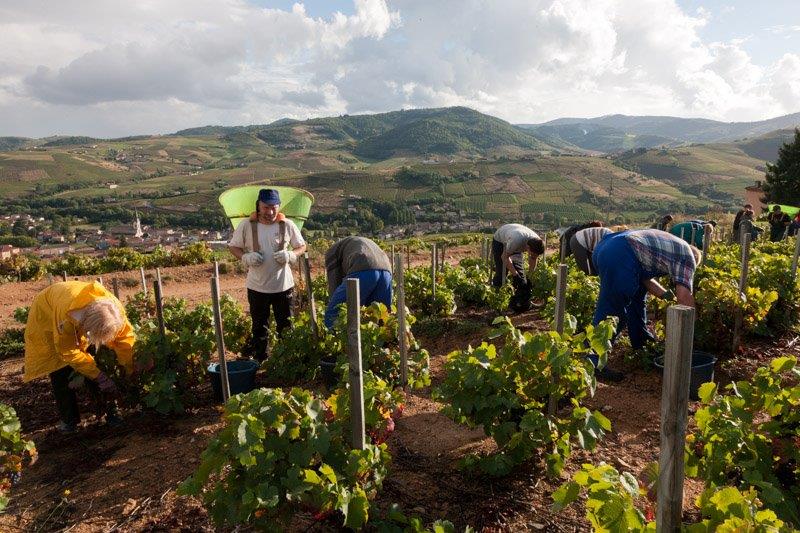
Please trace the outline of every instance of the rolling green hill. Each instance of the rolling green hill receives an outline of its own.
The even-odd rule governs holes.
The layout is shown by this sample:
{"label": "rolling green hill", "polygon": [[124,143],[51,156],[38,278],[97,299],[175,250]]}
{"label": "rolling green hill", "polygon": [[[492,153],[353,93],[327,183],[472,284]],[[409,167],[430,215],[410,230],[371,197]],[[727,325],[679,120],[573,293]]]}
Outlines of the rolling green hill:
{"label": "rolling green hill", "polygon": [[[282,120],[259,126],[194,128],[170,135],[103,140],[77,137],[6,140],[6,145],[28,149],[0,151],[0,213],[35,212],[41,216],[72,215],[105,222],[126,221],[135,207],[147,219],[175,225],[188,218],[194,225],[220,219],[216,198],[227,188],[254,182],[304,187],[316,195],[315,213],[340,213],[349,202],[363,202],[367,209],[445,213],[454,220],[544,220],[556,224],[598,217],[622,220],[644,220],[664,211],[701,213],[712,206],[731,208],[740,202],[745,186],[763,177],[764,156],[776,149],[787,132],[779,132],[731,144],[691,145],[656,150],[636,145],[664,139],[632,136],[606,126],[571,126],[560,130],[565,134],[542,139],[504,121],[464,108],[445,108],[313,119],[305,121]],[[579,154],[577,135],[592,138],[597,151],[619,144],[635,148],[615,156],[593,157]]]}
{"label": "rolling green hill", "polygon": [[595,152],[613,153],[642,147],[649,148],[660,146],[674,146],[679,143],[673,139],[657,135],[628,133],[616,128],[589,123],[583,124],[562,124],[535,126],[526,126],[529,130],[551,143],[556,140],[587,150]]}
{"label": "rolling green hill", "polygon": [[785,129],[768,133],[757,138],[744,140],[735,143],[741,150],[751,157],[771,162],[777,159],[779,150],[782,145],[793,140],[794,136],[794,129]]}

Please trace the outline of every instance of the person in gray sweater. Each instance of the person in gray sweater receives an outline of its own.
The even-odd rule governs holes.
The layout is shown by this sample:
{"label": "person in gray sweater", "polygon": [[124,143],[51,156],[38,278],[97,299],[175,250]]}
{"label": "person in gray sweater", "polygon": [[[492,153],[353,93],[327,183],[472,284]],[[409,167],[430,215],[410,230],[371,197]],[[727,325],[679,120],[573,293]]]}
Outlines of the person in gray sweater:
{"label": "person in gray sweater", "polygon": [[365,237],[349,236],[338,241],[329,248],[325,255],[326,272],[330,297],[324,319],[325,326],[331,329],[338,315],[338,306],[346,301],[346,279],[351,278],[359,279],[361,305],[368,305],[376,301],[385,304],[389,309],[392,301],[392,280],[390,260],[384,251],[373,241]]}

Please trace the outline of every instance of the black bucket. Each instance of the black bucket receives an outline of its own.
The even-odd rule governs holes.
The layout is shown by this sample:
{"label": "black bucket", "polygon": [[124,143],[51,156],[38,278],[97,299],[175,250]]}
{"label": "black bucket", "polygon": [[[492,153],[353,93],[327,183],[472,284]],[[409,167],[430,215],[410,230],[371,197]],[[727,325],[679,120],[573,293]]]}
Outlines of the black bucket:
{"label": "black bucket", "polygon": [[[698,392],[700,387],[703,383],[714,381],[714,367],[716,360],[715,356],[706,352],[694,350],[692,355],[691,370],[689,389],[690,398],[695,401],[699,400]],[[655,359],[654,365],[663,372],[663,356],[660,356]]]}
{"label": "black bucket", "polygon": [[[226,362],[230,392],[231,395],[250,392],[255,389],[255,375],[260,365],[257,361],[251,360],[237,360]],[[208,366],[207,371],[210,377],[215,400],[219,402],[223,402],[220,367],[219,363],[213,363]]]}
{"label": "black bucket", "polygon": [[336,361],[328,361],[323,358],[320,362],[321,376],[324,383],[328,388],[334,388],[338,381],[338,377],[336,373]]}

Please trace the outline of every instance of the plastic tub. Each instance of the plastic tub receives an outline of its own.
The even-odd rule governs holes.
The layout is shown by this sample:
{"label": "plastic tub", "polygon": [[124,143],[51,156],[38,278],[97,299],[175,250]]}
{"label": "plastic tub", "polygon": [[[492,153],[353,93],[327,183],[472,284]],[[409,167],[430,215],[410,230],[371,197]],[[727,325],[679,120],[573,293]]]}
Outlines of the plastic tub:
{"label": "plastic tub", "polygon": [[325,384],[328,388],[332,388],[336,385],[338,381],[338,377],[335,370],[336,366],[336,361],[328,361],[323,358],[320,362],[321,374],[322,379]]}
{"label": "plastic tub", "polygon": [[[260,365],[257,361],[251,360],[237,360],[226,362],[230,392],[231,395],[250,392],[255,389],[255,375]],[[220,367],[219,363],[213,363],[208,366],[207,371],[210,377],[215,400],[219,402],[223,401],[222,393],[221,376]]]}
{"label": "plastic tub", "polygon": [[[699,400],[698,392],[700,386],[704,383],[714,381],[714,366],[717,358],[713,355],[702,351],[695,350],[692,355],[691,370],[689,389],[690,398],[695,401]],[[654,365],[663,372],[663,355],[655,359]]]}
{"label": "plastic tub", "polygon": [[233,227],[236,228],[241,221],[249,218],[250,214],[254,212],[259,190],[269,188],[277,190],[281,198],[281,211],[301,229],[304,223],[308,218],[314,199],[313,195],[305,190],[289,187],[265,185],[253,185],[233,188],[222,193],[219,197],[219,201],[223,208]]}

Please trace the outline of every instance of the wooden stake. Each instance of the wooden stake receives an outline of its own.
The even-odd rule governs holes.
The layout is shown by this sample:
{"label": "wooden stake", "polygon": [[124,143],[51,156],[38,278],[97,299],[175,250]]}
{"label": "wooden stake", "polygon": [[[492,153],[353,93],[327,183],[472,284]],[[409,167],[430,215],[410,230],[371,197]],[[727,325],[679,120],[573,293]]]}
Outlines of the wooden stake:
{"label": "wooden stake", "polygon": [[747,234],[752,236],[752,222],[749,220],[742,220],[740,224],[740,228],[739,235],[735,236],[738,240],[739,244],[744,242],[744,235]]}
{"label": "wooden stake", "polygon": [[691,238],[690,244],[696,246],[696,232],[697,228],[693,225],[692,224],[691,234],[690,232]]}
{"label": "wooden stake", "polygon": [[397,308],[398,318],[398,335],[401,364],[400,368],[401,374],[401,384],[404,389],[407,385],[408,363],[407,364],[408,344],[408,338],[407,333],[404,282],[404,274],[402,257],[395,257],[396,263],[395,269],[396,273]]}
{"label": "wooden stake", "polygon": [[795,252],[793,258],[791,270],[791,274],[792,280],[796,279],[797,270],[798,266],[798,260],[800,257],[800,231],[798,231],[796,237],[796,241]]}
{"label": "wooden stake", "polygon": [[347,320],[348,342],[349,369],[352,433],[352,447],[362,451],[365,447],[365,432],[363,394],[363,382],[360,325],[360,306],[359,279],[350,278],[346,280],[347,306]]}
{"label": "wooden stake", "polygon": [[120,298],[119,289],[119,282],[118,278],[114,277],[113,279],[112,277],[112,288],[114,296],[118,299]]}
{"label": "wooden stake", "polygon": [[743,238],[742,244],[741,267],[739,285],[739,292],[743,295],[746,287],[749,270],[749,262],[751,238],[750,233],[746,233]]}
{"label": "wooden stake", "polygon": [[212,297],[212,304],[217,345],[223,402],[227,402],[230,396],[230,388],[226,357],[225,348],[223,326],[221,315],[218,277],[214,277],[210,280]]}
{"label": "wooden stake", "polygon": [[102,276],[98,276],[95,281],[101,285],[104,285]]}
{"label": "wooden stake", "polygon": [[63,271],[62,276],[63,281],[66,282],[67,280],[67,272],[65,271]]}
{"label": "wooden stake", "polygon": [[433,304],[435,304],[436,296],[436,285],[437,263],[437,246],[435,242],[432,244],[431,255],[431,266],[432,288],[432,294]]}
{"label": "wooden stake", "polygon": [[410,246],[408,243],[406,246],[406,268],[410,269],[411,268],[410,261]]}
{"label": "wooden stake", "polygon": [[[749,270],[750,241],[751,237],[751,233],[744,233],[742,236],[742,244],[741,261],[739,285],[740,298],[744,298]],[[731,349],[732,353],[736,353],[741,341],[741,332],[743,325],[743,311],[739,305],[735,311],[733,336]]]}
{"label": "wooden stake", "polygon": [[301,267],[303,271],[308,299],[309,303],[311,324],[313,334],[318,337],[319,335],[315,300],[313,292],[312,282],[310,268],[310,264],[307,251],[305,252],[301,258]]}
{"label": "wooden stake", "polygon": [[395,246],[391,244],[391,273],[394,278],[395,275]]}
{"label": "wooden stake", "polygon": [[54,282],[54,278],[52,274],[50,273],[48,273],[48,285],[52,285]]}
{"label": "wooden stake", "polygon": [[661,434],[658,485],[657,532],[670,533],[681,530],[684,476],[684,452],[688,413],[689,386],[693,345],[694,322],[695,310],[687,306],[675,305],[667,309],[665,350],[661,405]]}
{"label": "wooden stake", "polygon": [[141,281],[142,291],[145,296],[147,295],[147,288],[145,272],[144,267],[140,267],[140,271]]}
{"label": "wooden stake", "polygon": [[158,325],[160,334],[163,340],[166,334],[163,313],[162,290],[160,269],[156,269],[157,275],[156,280],[154,280],[154,292]]}
{"label": "wooden stake", "polygon": [[[557,333],[563,334],[564,330],[565,312],[565,304],[567,277],[567,265],[563,263],[559,265],[556,282],[555,301],[555,321],[554,326]],[[557,405],[559,398],[557,394],[553,394],[549,396],[548,407],[548,416],[554,416],[556,411]],[[553,383],[557,382],[560,377],[554,374],[552,377]]]}
{"label": "wooden stake", "polygon": [[709,252],[711,244],[713,227],[709,224],[704,227],[703,247],[702,252],[702,263],[705,264],[707,256]]}

